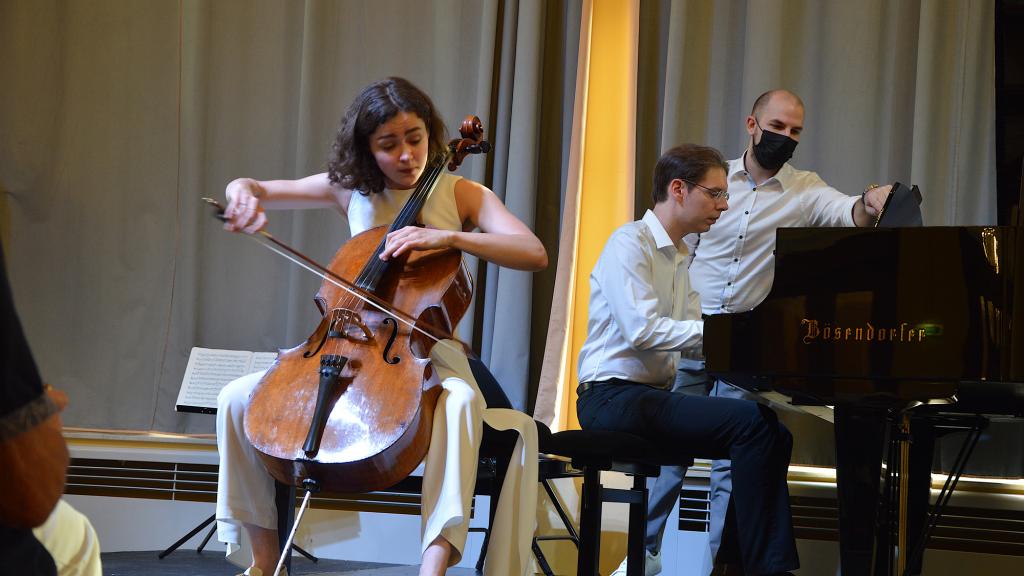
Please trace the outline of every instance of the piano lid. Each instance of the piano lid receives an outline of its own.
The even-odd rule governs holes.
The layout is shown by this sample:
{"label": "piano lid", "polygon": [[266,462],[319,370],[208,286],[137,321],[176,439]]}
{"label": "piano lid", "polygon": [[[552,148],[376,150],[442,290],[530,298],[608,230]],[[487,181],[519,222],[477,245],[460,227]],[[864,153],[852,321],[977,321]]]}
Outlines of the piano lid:
{"label": "piano lid", "polygon": [[748,388],[781,389],[794,396],[807,395],[807,401],[827,404],[872,396],[884,399],[922,400],[953,397],[962,383],[1024,382],[1024,281],[1018,278],[1024,270],[1017,261],[1024,255],[1024,233],[1017,227],[921,227],[917,228],[798,228],[777,230],[776,267],[773,287],[763,303],[749,313],[713,315],[705,321],[705,354],[708,372]]}

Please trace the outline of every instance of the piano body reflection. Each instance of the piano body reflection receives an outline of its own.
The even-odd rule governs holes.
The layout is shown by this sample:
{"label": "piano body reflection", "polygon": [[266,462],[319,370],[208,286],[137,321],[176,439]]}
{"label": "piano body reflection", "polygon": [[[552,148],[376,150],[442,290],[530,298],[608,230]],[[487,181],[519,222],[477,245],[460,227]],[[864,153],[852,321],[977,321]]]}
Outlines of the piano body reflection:
{"label": "piano body reflection", "polygon": [[[778,229],[773,289],[762,303],[750,312],[709,316],[705,322],[706,370],[716,377],[747,390],[783,396],[790,404],[833,414],[835,424],[840,517],[840,552],[843,575],[916,573],[924,548],[933,438],[937,429],[949,426],[972,428],[975,442],[989,415],[1024,416],[1024,264],[1024,227],[919,227],[915,228]],[[885,479],[881,477],[883,455],[887,461]]]}

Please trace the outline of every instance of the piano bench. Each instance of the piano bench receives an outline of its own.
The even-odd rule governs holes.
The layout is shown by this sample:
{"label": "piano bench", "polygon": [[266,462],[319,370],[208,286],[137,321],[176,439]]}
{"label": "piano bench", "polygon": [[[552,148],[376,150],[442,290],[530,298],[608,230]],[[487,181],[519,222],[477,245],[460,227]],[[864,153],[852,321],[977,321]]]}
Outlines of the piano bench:
{"label": "piano bench", "polygon": [[[627,433],[599,430],[571,430],[553,433],[542,424],[538,424],[540,453],[563,457],[571,460],[572,467],[582,471],[583,479],[579,534],[578,576],[598,576],[602,506],[603,502],[628,503],[629,517],[627,541],[628,576],[644,576],[645,550],[644,544],[648,499],[646,478],[659,476],[661,466],[689,466],[693,459],[642,437]],[[600,475],[601,471],[614,471],[633,476],[632,488],[627,489],[614,489],[601,486]]]}

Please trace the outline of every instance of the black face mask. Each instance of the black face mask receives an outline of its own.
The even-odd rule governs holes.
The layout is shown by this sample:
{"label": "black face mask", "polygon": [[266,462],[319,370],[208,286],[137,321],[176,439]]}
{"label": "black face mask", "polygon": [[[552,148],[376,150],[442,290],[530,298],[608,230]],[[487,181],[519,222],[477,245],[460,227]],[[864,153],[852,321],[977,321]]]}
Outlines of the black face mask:
{"label": "black face mask", "polygon": [[759,164],[766,169],[772,171],[780,169],[791,157],[798,143],[796,140],[779,133],[761,129],[762,134],[760,142],[753,145],[754,156]]}

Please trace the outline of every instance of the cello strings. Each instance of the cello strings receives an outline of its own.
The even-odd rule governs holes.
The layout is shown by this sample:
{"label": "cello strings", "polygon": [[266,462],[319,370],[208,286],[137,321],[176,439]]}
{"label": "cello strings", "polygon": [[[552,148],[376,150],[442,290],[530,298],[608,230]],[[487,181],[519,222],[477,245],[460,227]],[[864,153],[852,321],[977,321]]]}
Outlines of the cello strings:
{"label": "cello strings", "polygon": [[[446,164],[450,161],[453,155],[452,148],[452,143],[448,143],[440,157],[427,168],[421,178],[412,196],[403,207],[393,223],[391,231],[398,229],[399,222],[406,226],[419,212],[433,191],[434,186],[442,173]],[[420,204],[416,208],[415,204]]]}
{"label": "cello strings", "polygon": [[[333,272],[319,263],[277,239],[271,234],[262,229],[255,234],[244,234],[244,236],[298,265],[324,280],[328,281],[358,299],[391,316],[411,329],[424,335],[437,343],[441,343],[445,340],[454,340],[469,348],[466,344],[457,340],[445,330],[441,330],[427,322],[415,319],[409,314],[392,306],[387,302],[377,302],[378,298],[372,294],[361,294],[358,287]],[[215,208],[217,218],[225,222],[224,208],[218,201],[204,196],[202,200]],[[427,328],[435,331],[439,334],[449,334],[444,339],[440,338],[416,325],[421,324]]]}
{"label": "cello strings", "polygon": [[[388,233],[399,229],[399,224],[405,225],[421,210],[426,198],[430,196],[450,154],[446,154],[443,158],[444,162],[439,162],[430,167],[420,180],[412,196],[406,201],[391,227],[388,229]],[[386,244],[387,238],[386,233],[377,248],[371,256],[371,261],[366,264],[353,283],[359,288],[369,292],[371,287],[375,287],[377,282],[386,271],[390,263],[379,258]],[[359,302],[346,295],[347,301],[338,302],[345,307],[354,309]]]}
{"label": "cello strings", "polygon": [[[453,148],[450,144],[438,160],[431,164],[421,177],[413,193],[402,207],[387,233],[395,231],[411,224],[434,191],[446,165],[454,155]],[[386,271],[390,263],[379,258],[387,242],[386,234],[371,257],[371,261],[361,271],[354,283],[358,288],[369,291],[368,287],[373,286]],[[379,309],[384,310],[384,308],[346,288],[346,292],[364,303],[369,303]],[[438,338],[428,334],[403,318],[402,321],[411,328],[429,336],[436,342],[441,342]],[[322,278],[338,285],[336,281],[308,267],[304,266]],[[356,308],[356,301],[350,300],[344,303],[346,308]],[[341,331],[344,332],[347,326],[343,325]],[[329,325],[333,326],[334,318]]]}
{"label": "cello strings", "polygon": [[[441,160],[433,165],[421,178],[419,184],[410,199],[406,202],[388,231],[388,233],[398,230],[400,222],[404,227],[420,211],[432,193],[437,182],[443,172],[444,166],[451,157],[450,151],[444,155]],[[356,284],[363,288],[365,283],[373,277],[382,274],[387,266],[387,262],[374,258],[376,262],[370,262],[356,280]],[[378,256],[386,243],[386,235],[374,255]]]}
{"label": "cello strings", "polygon": [[[368,297],[359,293],[348,286],[346,280],[334,278],[330,271],[324,272],[319,269],[320,265],[314,262],[310,264],[289,252],[286,247],[274,238],[271,234],[259,230],[260,237],[253,235],[246,235],[258,243],[321,278],[340,288],[355,298],[392,317],[404,324],[412,330],[425,336],[437,343],[452,347],[446,340],[454,340],[454,337],[440,338],[418,326],[415,320],[410,320],[411,315],[397,309],[390,309]],[[426,324],[430,329],[435,327]],[[461,351],[461,349],[452,348],[457,351]]]}
{"label": "cello strings", "polygon": [[[263,246],[345,291],[349,298],[354,297],[355,301],[338,302],[348,308],[354,308],[354,302],[367,304],[403,323],[413,331],[418,332],[437,343],[453,347],[445,341],[455,339],[451,335],[447,338],[442,339],[419,327],[416,320],[411,320],[412,316],[396,308],[390,308],[386,305],[375,302],[371,296],[362,294],[348,286],[349,282],[336,276],[333,272],[281,242],[264,230],[259,230],[260,237],[250,234],[246,235]],[[445,166],[454,155],[453,141],[446,147],[443,155],[422,176],[413,194],[400,211],[387,233],[395,231],[404,220],[409,220],[419,212],[432,194]],[[352,285],[365,291],[367,280],[378,278],[386,269],[389,263],[378,258],[386,243],[386,234],[371,258],[377,261],[366,264]],[[211,199],[203,199],[224,212],[219,203]],[[337,318],[331,318],[327,328],[329,332],[333,328]],[[436,331],[436,327],[424,322],[425,326]],[[343,324],[342,331],[347,328]]]}
{"label": "cello strings", "polygon": [[[413,194],[402,206],[384,237],[371,256],[371,260],[367,262],[352,283],[360,289],[370,291],[380,277],[386,272],[388,263],[379,257],[387,242],[387,235],[399,229],[398,224],[410,218],[420,211],[418,207],[411,215],[411,210],[428,186],[433,188],[433,182],[428,182],[442,164],[436,163],[428,168],[426,173],[421,177]],[[353,307],[354,300],[337,302],[348,307]]]}
{"label": "cello strings", "polygon": [[[459,145],[469,137],[450,141],[439,159],[432,163],[421,177],[413,194],[403,206],[395,220],[389,228],[388,234],[410,224],[412,220],[422,209],[434,191],[436,184],[444,170],[445,165],[450,163],[458,152]],[[355,281],[356,285],[365,289],[367,280],[378,278],[385,270],[388,263],[377,258],[377,262],[368,263]],[[468,154],[486,153],[490,148],[479,148],[480,141],[486,144],[482,139],[482,126],[480,126],[480,137],[475,142],[476,150],[471,151],[467,150]],[[378,256],[386,244],[386,235],[374,254]]]}

